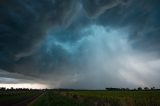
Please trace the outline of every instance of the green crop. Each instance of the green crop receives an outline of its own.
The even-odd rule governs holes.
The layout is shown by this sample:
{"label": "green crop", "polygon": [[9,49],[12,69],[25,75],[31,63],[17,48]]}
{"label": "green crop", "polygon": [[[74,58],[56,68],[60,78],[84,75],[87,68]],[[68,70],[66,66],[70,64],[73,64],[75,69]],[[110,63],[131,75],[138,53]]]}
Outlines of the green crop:
{"label": "green crop", "polygon": [[57,92],[46,92],[43,94],[38,98],[30,104],[27,106],[85,106],[85,104],[83,104],[77,101],[75,101],[69,98],[56,93]]}
{"label": "green crop", "polygon": [[7,105],[11,104],[14,104],[15,103],[23,100],[34,96],[39,94],[39,92],[19,92],[15,91],[13,92],[1,92],[0,95],[0,103],[3,104],[9,104]]}
{"label": "green crop", "polygon": [[78,95],[86,99],[85,102],[95,102],[93,101],[101,102],[105,102],[102,104],[107,104],[113,106],[160,106],[160,91],[72,91],[68,92],[62,92],[65,93],[68,95]]}

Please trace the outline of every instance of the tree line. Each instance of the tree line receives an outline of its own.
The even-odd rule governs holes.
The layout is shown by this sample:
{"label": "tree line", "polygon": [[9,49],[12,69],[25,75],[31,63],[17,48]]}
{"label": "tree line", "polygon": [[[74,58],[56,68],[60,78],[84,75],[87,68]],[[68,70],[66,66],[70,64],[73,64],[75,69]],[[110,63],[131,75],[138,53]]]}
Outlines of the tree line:
{"label": "tree line", "polygon": [[[11,87],[11,88],[0,87],[0,91],[52,91],[50,90],[59,91],[66,91],[81,90],[91,90],[89,89],[69,89],[61,88],[49,89],[45,88],[47,89],[36,89],[22,88],[15,88]],[[150,87],[152,88],[146,87],[140,87],[132,89],[130,88],[117,88],[111,87],[109,88],[105,88],[106,91],[160,91],[160,89],[155,87]]]}
{"label": "tree line", "polygon": [[150,87],[143,87],[145,88],[141,87],[135,88],[134,89],[126,88],[115,88],[109,87],[111,88],[104,88],[108,91],[149,91],[160,90],[159,88],[154,87],[148,88]]}

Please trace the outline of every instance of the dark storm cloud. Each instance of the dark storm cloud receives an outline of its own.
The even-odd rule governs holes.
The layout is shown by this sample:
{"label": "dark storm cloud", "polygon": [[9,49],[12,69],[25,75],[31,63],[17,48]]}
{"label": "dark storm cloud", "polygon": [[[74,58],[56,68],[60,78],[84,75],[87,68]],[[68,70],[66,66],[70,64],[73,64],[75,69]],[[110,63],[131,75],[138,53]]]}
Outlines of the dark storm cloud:
{"label": "dark storm cloud", "polygon": [[4,70],[0,70],[0,83],[23,83],[27,82],[34,83],[35,81],[42,82],[44,81],[39,78],[36,78],[31,76],[27,76],[22,74],[14,73],[7,72]]}
{"label": "dark storm cloud", "polygon": [[10,1],[6,0],[2,0],[1,2],[0,0],[0,53],[3,58],[1,58],[1,65],[4,66],[5,64],[9,64],[13,61],[19,58],[30,55],[38,46],[40,41],[46,36],[46,32],[49,27],[54,27],[58,25],[63,25],[67,24],[73,15],[73,12],[75,12],[77,4],[78,3],[73,0],[65,0],[61,1],[55,0],[38,0],[32,1],[26,0],[22,1],[20,0]]}
{"label": "dark storm cloud", "polygon": [[[146,1],[142,0],[140,1],[134,0],[130,0],[124,5],[120,5],[107,11],[102,15],[99,18],[98,16],[98,20],[99,24],[114,26],[115,27],[121,27],[128,26],[131,28],[130,37],[131,42],[133,42],[133,46],[138,49],[141,50],[147,50],[147,51],[158,50],[159,52],[159,41],[160,39],[159,34],[160,28],[159,30],[160,25],[159,20],[158,22],[160,15],[159,16],[160,8],[158,5],[160,3],[158,0],[150,1],[151,0]],[[148,48],[144,47],[147,46],[148,46]]]}
{"label": "dark storm cloud", "polygon": [[[74,22],[66,29],[62,31],[58,31],[57,35],[56,33],[58,39],[65,41],[66,40],[71,40],[75,41],[76,39],[80,39],[83,35],[79,33],[79,29],[83,28],[83,27],[92,24],[90,23],[94,23],[105,26],[111,26],[116,28],[119,27],[130,27],[130,35],[129,40],[133,47],[140,50],[144,50],[157,52],[158,49],[159,51],[159,39],[160,23],[158,22],[159,18],[160,7],[158,6],[159,2],[159,1],[156,0],[152,1],[147,1],[141,0],[143,1],[131,0],[125,0],[127,1],[122,0],[112,1],[108,0],[102,1],[104,0],[97,0],[92,1],[88,0],[86,0],[82,2],[84,9],[87,13],[89,15],[92,17],[96,16],[96,13],[99,17],[95,19],[86,18],[86,16],[81,17],[79,18]],[[110,7],[111,5],[111,8],[102,10],[104,9],[99,9],[97,8],[102,8],[103,6]],[[149,46],[146,49],[145,46]],[[112,5],[112,4],[117,4],[113,6]]]}
{"label": "dark storm cloud", "polygon": [[104,13],[105,11],[113,8],[120,4],[121,4],[125,1],[123,0],[82,0],[83,6],[89,16],[94,17],[96,17]]}
{"label": "dark storm cloud", "polygon": [[[131,84],[136,85],[140,82],[145,85],[145,83],[151,79],[148,75],[153,75],[147,70],[155,70],[156,74],[159,67],[156,64],[160,62],[154,58],[155,54],[159,56],[160,42],[159,44],[160,39],[159,35],[160,31],[160,24],[159,20],[160,14],[159,0],[117,0],[33,0],[35,1],[27,0],[16,0],[12,1],[6,0],[1,0],[0,3],[0,68],[10,72],[19,73],[38,78],[32,80],[40,81],[40,78],[44,78],[50,85],[54,84],[58,86],[84,87],[103,88],[106,84],[118,86],[131,86]],[[149,59],[156,60],[154,64]],[[96,78],[92,83],[92,77]],[[114,80],[116,79],[121,82],[118,83]],[[148,55],[146,56],[146,53],[152,53]],[[147,56],[146,63],[145,65],[144,63]],[[145,57],[141,55],[145,53]],[[142,73],[138,71],[142,69]],[[0,73],[0,77],[4,75]],[[126,76],[130,76],[129,80]],[[146,66],[149,69],[145,69]],[[146,76],[143,76],[144,72]],[[91,82],[91,85],[87,85]],[[139,58],[141,56],[144,58]]]}

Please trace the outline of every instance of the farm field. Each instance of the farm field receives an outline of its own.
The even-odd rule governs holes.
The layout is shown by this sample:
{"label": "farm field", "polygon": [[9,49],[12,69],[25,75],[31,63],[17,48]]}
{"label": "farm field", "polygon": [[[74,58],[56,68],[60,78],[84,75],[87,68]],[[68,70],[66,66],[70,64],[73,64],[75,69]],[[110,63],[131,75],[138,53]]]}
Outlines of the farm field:
{"label": "farm field", "polygon": [[99,91],[89,90],[83,91],[85,90],[80,90],[62,91],[63,90],[58,91],[53,90],[49,90],[47,91],[37,92],[37,91],[17,92],[16,94],[16,91],[11,93],[0,93],[0,106],[160,106],[160,91],[104,91],[106,90]]}
{"label": "farm field", "polygon": [[87,105],[93,106],[91,105],[100,106],[160,106],[160,91],[72,91],[68,92],[64,92],[64,95],[72,95],[73,99],[78,100],[84,102],[89,104]]}
{"label": "farm field", "polygon": [[4,92],[0,92],[0,106],[24,106],[28,104],[28,102],[31,102],[32,101],[40,95],[43,93],[40,91],[2,91]]}
{"label": "farm field", "polygon": [[46,92],[42,95],[29,104],[28,106],[88,106],[86,105],[84,104],[86,103],[83,103],[77,100],[75,100],[69,97],[61,95],[60,92],[50,91],[48,92]]}

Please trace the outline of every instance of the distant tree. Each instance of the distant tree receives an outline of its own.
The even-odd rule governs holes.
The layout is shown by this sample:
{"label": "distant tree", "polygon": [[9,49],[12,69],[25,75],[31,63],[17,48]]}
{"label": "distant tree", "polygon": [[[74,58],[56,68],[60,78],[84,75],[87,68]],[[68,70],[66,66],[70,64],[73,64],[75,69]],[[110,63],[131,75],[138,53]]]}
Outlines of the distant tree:
{"label": "distant tree", "polygon": [[121,88],[122,92],[123,91],[127,90],[125,88]]}
{"label": "distant tree", "polygon": [[144,90],[149,90],[149,88],[148,87],[144,87]]}
{"label": "distant tree", "polygon": [[131,89],[127,88],[125,90],[129,91]]}
{"label": "distant tree", "polygon": [[138,91],[142,90],[142,87],[138,87],[137,90],[140,90]]}
{"label": "distant tree", "polygon": [[135,88],[132,90],[136,91],[138,89]]}
{"label": "distant tree", "polygon": [[11,86],[10,90],[14,90],[13,86],[12,88]]}
{"label": "distant tree", "polygon": [[151,86],[151,90],[155,90],[155,89],[154,85],[152,88]]}
{"label": "distant tree", "polygon": [[1,87],[0,90],[1,91],[5,91],[7,89],[5,87]]}

